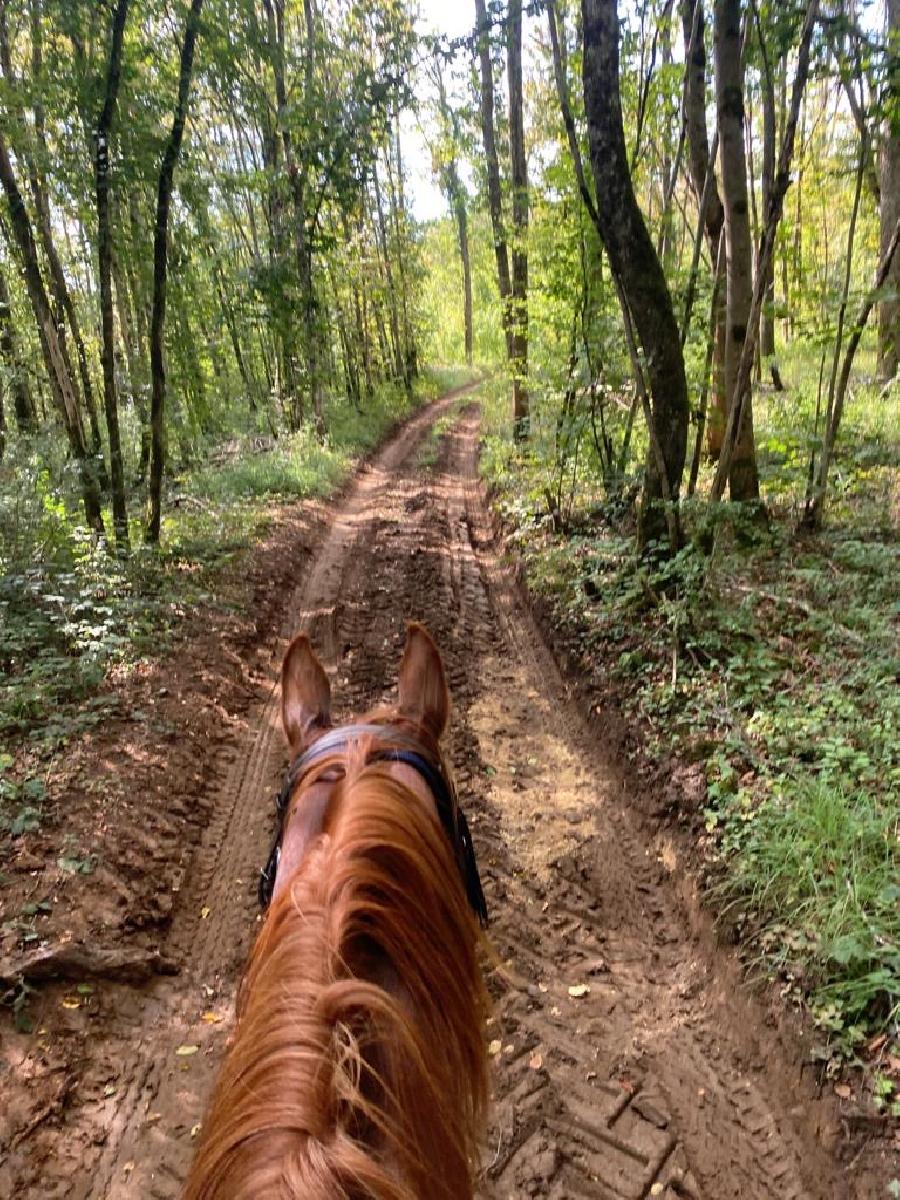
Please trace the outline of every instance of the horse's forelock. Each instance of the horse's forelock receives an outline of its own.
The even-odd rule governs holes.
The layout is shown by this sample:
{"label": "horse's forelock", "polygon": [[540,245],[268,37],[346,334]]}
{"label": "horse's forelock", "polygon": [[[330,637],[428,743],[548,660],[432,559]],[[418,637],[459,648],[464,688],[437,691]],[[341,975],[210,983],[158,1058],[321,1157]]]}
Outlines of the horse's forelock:
{"label": "horse's forelock", "polygon": [[252,1196],[386,1200],[459,1199],[472,1194],[471,1168],[488,1091],[483,1029],[486,1004],[477,957],[478,936],[450,846],[435,816],[381,764],[365,765],[365,745],[345,757],[347,777],[336,785],[324,836],[317,840],[267,916],[244,979],[238,1027],[218,1084],[186,1193],[187,1200],[248,1200]]}

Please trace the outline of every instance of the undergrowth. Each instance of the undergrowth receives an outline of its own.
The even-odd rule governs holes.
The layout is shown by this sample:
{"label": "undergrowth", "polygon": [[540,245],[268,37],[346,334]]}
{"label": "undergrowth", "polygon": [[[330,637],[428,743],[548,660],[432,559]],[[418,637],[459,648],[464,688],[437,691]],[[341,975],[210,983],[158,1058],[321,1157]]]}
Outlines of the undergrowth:
{"label": "undergrowth", "polygon": [[141,545],[139,495],[132,514],[133,555],[124,560],[91,539],[80,525],[77,486],[69,464],[52,460],[53,448],[42,441],[3,461],[0,477],[0,831],[16,837],[40,826],[44,796],[43,765],[68,739],[99,723],[117,705],[115,690],[102,688],[113,669],[128,670],[141,659],[156,658],[172,644],[186,614],[214,601],[216,573],[263,532],[272,503],[329,493],[341,484],[359,456],[372,448],[413,406],[469,379],[471,373],[449,368],[424,377],[412,404],[399,389],[383,390],[362,413],[342,402],[327,413],[329,438],[320,444],[309,429],[266,446],[249,437],[228,443],[198,467],[181,469],[169,482],[161,547]]}
{"label": "undergrowth", "polygon": [[[698,784],[703,847],[714,906],[741,932],[747,958],[779,980],[787,996],[808,1006],[821,1035],[820,1053],[831,1063],[863,1055],[876,1063],[875,1103],[898,1112],[900,1006],[900,671],[897,638],[900,556],[896,524],[900,486],[900,388],[878,398],[873,387],[859,386],[848,404],[823,531],[813,536],[799,531],[814,399],[808,363],[787,361],[788,392],[755,401],[760,465],[768,523],[731,505],[721,506],[711,556],[691,544],[671,561],[638,560],[634,552],[634,474],[611,488],[600,481],[586,438],[580,456],[559,457],[559,432],[538,409],[530,451],[521,454],[510,443],[503,386],[483,389],[486,415],[482,467],[534,591],[550,606],[554,622],[579,649],[584,669],[606,679],[626,713],[645,730],[646,751],[660,760],[674,753]],[[682,510],[688,535],[706,518],[705,500],[695,499]]]}

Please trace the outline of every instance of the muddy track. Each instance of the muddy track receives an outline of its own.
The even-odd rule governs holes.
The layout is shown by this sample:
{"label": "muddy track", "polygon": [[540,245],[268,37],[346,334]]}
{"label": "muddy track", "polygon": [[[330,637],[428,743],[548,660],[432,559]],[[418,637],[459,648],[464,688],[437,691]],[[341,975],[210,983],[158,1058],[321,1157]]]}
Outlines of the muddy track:
{"label": "muddy track", "polygon": [[[306,581],[287,601],[283,635],[306,627],[331,674],[338,714],[370,707],[391,689],[407,618],[426,621],[443,649],[454,705],[449,752],[475,839],[493,919],[490,984],[496,1007],[488,1037],[495,1062],[495,1101],[479,1189],[484,1200],[512,1197],[588,1198],[703,1197],[707,1200],[818,1200],[843,1194],[822,1150],[799,1142],[779,1073],[770,1070],[764,1046],[736,1015],[714,967],[687,933],[673,889],[632,819],[619,777],[606,768],[512,581],[495,557],[476,473],[478,415],[470,406],[443,438],[436,467],[420,467],[422,441],[453,400],[449,396],[412,421],[363,473],[338,508]],[[94,1053],[115,1065],[116,1091],[103,1126],[80,1127],[77,1114],[59,1130],[60,1152],[67,1165],[39,1195],[166,1199],[178,1196],[231,1019],[236,982],[255,928],[254,881],[269,837],[272,799],[284,761],[274,688],[257,713],[248,741],[220,759],[213,818],[183,886],[166,953],[184,963],[181,975],[136,993],[122,988],[117,1011],[104,1014],[109,1034]],[[99,1062],[87,1076],[99,1087],[105,1075]],[[273,674],[283,645],[272,647]]]}

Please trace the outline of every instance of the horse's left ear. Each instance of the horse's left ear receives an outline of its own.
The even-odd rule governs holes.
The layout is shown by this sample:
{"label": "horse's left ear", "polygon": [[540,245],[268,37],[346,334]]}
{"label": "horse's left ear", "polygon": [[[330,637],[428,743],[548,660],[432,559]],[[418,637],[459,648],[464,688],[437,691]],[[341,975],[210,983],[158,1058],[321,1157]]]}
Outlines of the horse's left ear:
{"label": "horse's left ear", "polygon": [[407,626],[407,638],[399,674],[399,706],[402,714],[416,722],[438,739],[446,727],[449,715],[450,700],[440,654],[433,640],[422,625],[412,622]]}
{"label": "horse's left ear", "polygon": [[314,727],[327,727],[331,725],[330,708],[331,698],[328,678],[306,635],[301,633],[293,639],[283,660],[281,680],[282,696],[282,725],[291,750],[295,755],[302,749]]}

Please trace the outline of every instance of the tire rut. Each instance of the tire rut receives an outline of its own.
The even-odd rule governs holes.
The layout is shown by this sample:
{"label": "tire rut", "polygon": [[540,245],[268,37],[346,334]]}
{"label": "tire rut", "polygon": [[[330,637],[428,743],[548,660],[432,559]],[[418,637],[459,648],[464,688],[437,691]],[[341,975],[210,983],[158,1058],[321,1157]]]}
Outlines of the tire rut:
{"label": "tire rut", "polygon": [[[762,1062],[749,1057],[747,1037],[732,1036],[728,1001],[712,968],[687,933],[671,887],[627,811],[627,794],[603,762],[515,585],[495,555],[477,473],[478,411],[470,405],[443,439],[435,468],[422,472],[416,451],[433,421],[449,410],[450,396],[415,418],[361,475],[337,511],[304,585],[287,603],[284,637],[302,627],[310,633],[333,681],[336,702],[355,713],[377,704],[392,687],[408,618],[425,621],[441,646],[454,706],[447,751],[473,832],[492,918],[488,979],[495,1005],[488,1036],[494,1063],[494,1105],[478,1189],[482,1200],[513,1198],[719,1200],[819,1200],[839,1194],[813,1171]],[[284,761],[278,722],[278,692],[273,688],[262,703],[247,742],[221,762],[220,798],[188,879],[167,950],[187,963],[180,979],[156,983],[121,1023],[121,1100],[104,1143],[60,1196],[172,1199],[181,1191],[201,1115],[229,1030],[237,980],[254,930],[253,890],[271,828],[273,796]],[[273,674],[282,646],[273,648]]]}

